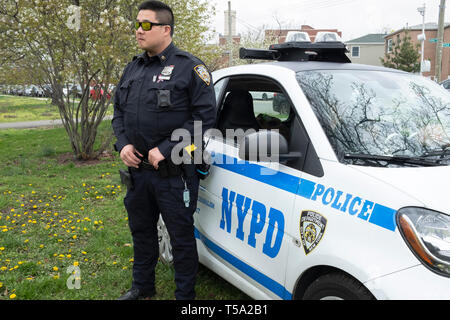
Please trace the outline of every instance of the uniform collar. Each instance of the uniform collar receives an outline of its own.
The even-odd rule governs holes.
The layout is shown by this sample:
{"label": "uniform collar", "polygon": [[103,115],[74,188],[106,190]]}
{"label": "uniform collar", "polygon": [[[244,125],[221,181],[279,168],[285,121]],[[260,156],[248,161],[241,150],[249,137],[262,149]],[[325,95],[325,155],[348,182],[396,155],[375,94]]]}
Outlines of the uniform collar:
{"label": "uniform collar", "polygon": [[138,56],[138,59],[140,59],[146,63],[150,63],[156,61],[157,61],[162,64],[163,64],[176,49],[175,45],[171,42],[166,49],[165,49],[159,54],[155,56],[151,57],[148,56],[147,52],[144,52]]}

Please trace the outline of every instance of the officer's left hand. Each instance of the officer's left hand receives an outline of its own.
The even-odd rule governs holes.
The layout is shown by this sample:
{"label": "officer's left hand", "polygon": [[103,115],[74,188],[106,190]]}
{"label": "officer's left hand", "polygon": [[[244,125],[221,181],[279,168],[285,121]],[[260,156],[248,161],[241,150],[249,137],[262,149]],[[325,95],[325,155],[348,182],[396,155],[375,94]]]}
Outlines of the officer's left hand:
{"label": "officer's left hand", "polygon": [[158,163],[166,158],[161,154],[161,153],[158,148],[159,147],[154,147],[156,148],[151,149],[148,154],[148,159],[149,163],[153,165],[155,169],[158,169]]}

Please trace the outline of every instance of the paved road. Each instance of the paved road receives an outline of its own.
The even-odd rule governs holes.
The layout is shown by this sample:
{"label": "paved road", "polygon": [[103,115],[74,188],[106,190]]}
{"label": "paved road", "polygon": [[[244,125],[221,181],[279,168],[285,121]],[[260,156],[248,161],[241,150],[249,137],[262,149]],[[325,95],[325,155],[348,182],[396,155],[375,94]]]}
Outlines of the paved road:
{"label": "paved road", "polygon": [[[55,120],[41,120],[37,121],[17,122],[12,122],[0,123],[0,129],[4,129],[13,128],[18,129],[29,128],[33,128],[47,126],[57,126],[62,125],[62,121],[59,119]],[[113,116],[105,116],[104,120],[111,120]]]}

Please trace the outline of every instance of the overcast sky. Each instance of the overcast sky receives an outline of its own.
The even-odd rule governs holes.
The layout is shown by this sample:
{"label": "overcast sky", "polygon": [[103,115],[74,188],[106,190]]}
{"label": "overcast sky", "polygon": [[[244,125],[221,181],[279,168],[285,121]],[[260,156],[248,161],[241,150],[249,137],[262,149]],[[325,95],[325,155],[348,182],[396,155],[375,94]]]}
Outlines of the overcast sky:
{"label": "overcast sky", "polygon": [[[422,23],[422,17],[416,8],[426,5],[425,22],[438,22],[438,16],[440,0],[231,0],[231,8],[237,12],[237,32],[243,34],[256,29],[261,29],[263,25],[267,27],[279,28],[277,20],[281,23],[283,28],[295,28],[305,24],[317,29],[330,28],[336,28],[341,31],[343,40],[347,41],[371,33],[382,33],[400,29],[407,25],[412,26]],[[214,27],[217,33],[224,33],[224,11],[228,9],[228,0],[211,0],[215,4],[216,14]],[[445,14],[446,22],[450,22],[450,1],[447,1]]]}

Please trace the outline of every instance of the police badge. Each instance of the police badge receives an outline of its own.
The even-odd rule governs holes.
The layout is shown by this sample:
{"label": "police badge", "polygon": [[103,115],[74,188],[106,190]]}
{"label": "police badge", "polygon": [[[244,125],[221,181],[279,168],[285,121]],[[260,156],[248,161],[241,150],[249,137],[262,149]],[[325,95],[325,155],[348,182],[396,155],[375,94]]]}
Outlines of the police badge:
{"label": "police badge", "polygon": [[198,65],[194,67],[194,69],[198,76],[209,86],[211,81],[210,75],[207,69],[204,65]]}
{"label": "police badge", "polygon": [[302,211],[300,221],[300,233],[303,247],[306,255],[310,253],[313,249],[314,250],[321,240],[325,231],[327,219],[320,214],[316,212],[310,211]]}

